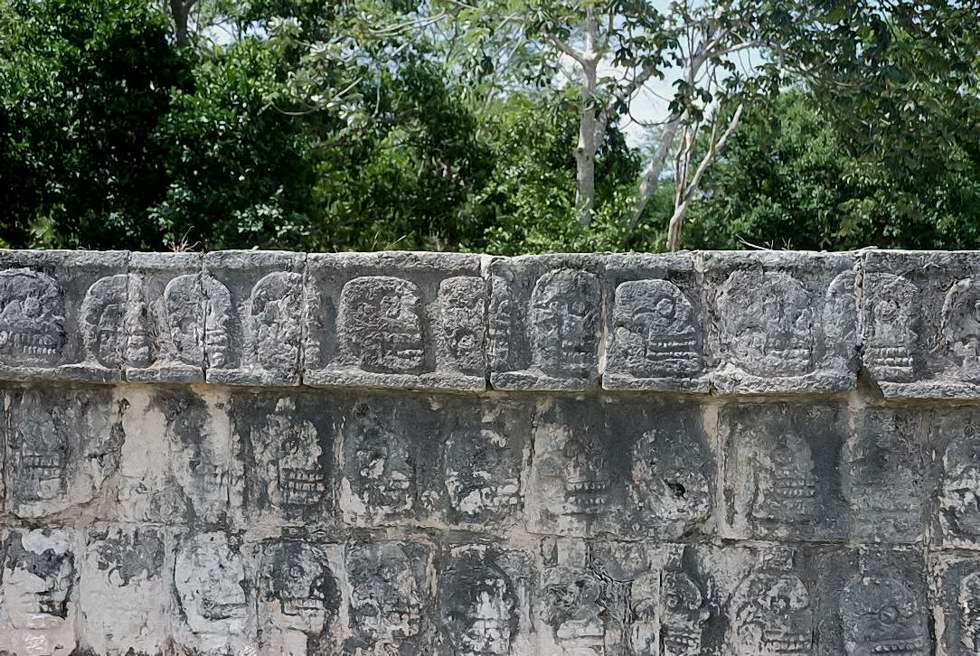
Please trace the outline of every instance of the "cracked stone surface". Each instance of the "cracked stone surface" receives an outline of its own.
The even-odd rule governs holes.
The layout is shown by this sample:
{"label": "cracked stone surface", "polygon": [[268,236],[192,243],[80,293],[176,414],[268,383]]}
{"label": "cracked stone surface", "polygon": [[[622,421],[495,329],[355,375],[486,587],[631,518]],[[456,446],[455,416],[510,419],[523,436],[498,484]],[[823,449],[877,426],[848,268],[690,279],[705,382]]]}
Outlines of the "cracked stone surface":
{"label": "cracked stone surface", "polygon": [[980,644],[980,254],[871,251],[837,254],[792,252],[550,255],[508,258],[446,253],[313,254],[253,251],[161,254],[0,250],[0,656],[977,656]]}

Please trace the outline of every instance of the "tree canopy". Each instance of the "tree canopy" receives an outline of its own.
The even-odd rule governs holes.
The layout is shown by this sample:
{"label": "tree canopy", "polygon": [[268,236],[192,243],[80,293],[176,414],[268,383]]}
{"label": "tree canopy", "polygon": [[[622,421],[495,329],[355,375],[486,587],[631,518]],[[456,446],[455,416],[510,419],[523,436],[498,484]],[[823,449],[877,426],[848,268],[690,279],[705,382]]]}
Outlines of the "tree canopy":
{"label": "tree canopy", "polygon": [[[974,0],[829,0],[817,3],[782,0],[485,0],[0,0],[0,242],[8,246],[154,249],[283,248],[315,250],[434,249],[514,253],[562,250],[658,250],[684,248],[976,248],[980,232],[980,45]],[[666,87],[659,120],[644,122],[634,110]]]}

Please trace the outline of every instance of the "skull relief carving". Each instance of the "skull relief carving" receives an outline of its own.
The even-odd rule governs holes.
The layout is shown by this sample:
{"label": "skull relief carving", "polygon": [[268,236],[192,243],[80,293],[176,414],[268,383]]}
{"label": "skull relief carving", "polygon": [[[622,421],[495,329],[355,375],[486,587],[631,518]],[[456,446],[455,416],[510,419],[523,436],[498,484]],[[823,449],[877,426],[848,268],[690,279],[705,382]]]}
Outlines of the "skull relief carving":
{"label": "skull relief carving", "polygon": [[360,638],[371,644],[398,645],[401,641],[418,635],[422,628],[422,584],[416,577],[416,564],[402,545],[395,543],[353,545],[348,547],[346,556],[348,575],[351,582],[351,619],[355,631]]}
{"label": "skull relief carving", "polygon": [[342,353],[364,371],[388,373],[420,373],[425,359],[421,299],[421,291],[414,283],[398,278],[383,276],[366,276],[350,280],[342,289],[338,322]]}
{"label": "skull relief carving", "polygon": [[952,355],[960,361],[959,377],[970,382],[980,382],[980,287],[980,279],[966,278],[955,283],[947,294],[942,313],[943,338]]}
{"label": "skull relief carving", "polygon": [[787,376],[802,375],[811,371],[814,365],[813,298],[800,281],[786,273],[737,271],[730,275],[720,292],[718,302],[723,337],[734,361],[745,371],[760,376]]}
{"label": "skull relief carving", "polygon": [[49,276],[26,269],[14,269],[0,272],[0,359],[9,364],[47,366],[57,364],[66,340],[63,297],[57,283]]}
{"label": "skull relief carving", "polygon": [[792,570],[793,554],[787,550],[777,549],[774,553],[765,555],[763,566],[744,581],[737,592],[733,601],[734,619],[734,640],[730,640],[732,653],[741,656],[770,656],[812,654],[814,610],[809,591],[804,583]]}
{"label": "skull relief carving", "polygon": [[595,369],[597,362],[598,330],[598,315],[595,301],[600,297],[596,275],[583,271],[561,269],[541,275],[531,294],[528,321],[531,331],[531,366],[549,375],[586,377]]}
{"label": "skull relief carving", "polygon": [[913,314],[916,310],[917,288],[905,278],[887,273],[869,274],[864,286],[876,292],[866,297],[866,303],[869,307],[869,316],[865,319],[870,325],[870,334],[866,334],[865,357],[869,367],[875,374],[888,381],[906,381],[914,377],[914,364],[913,355],[917,338],[913,325]]}
{"label": "skull relief carving", "polygon": [[871,656],[885,653],[912,656],[926,656],[929,650],[924,617],[915,594],[906,584],[890,576],[875,576],[860,574],[852,579],[846,587],[841,598],[841,614],[845,635],[845,649],[848,656]]}
{"label": "skull relief carving", "polygon": [[618,368],[623,368],[638,377],[671,376],[690,376],[699,372],[702,367],[693,306],[677,286],[666,280],[639,280],[622,283],[616,288],[613,312],[614,338],[610,358]]}
{"label": "skull relief carving", "polygon": [[456,554],[440,582],[440,594],[443,622],[452,646],[460,656],[505,656],[511,653],[512,640],[517,628],[517,600],[511,579],[494,561],[475,549]]}
{"label": "skull relief carving", "polygon": [[175,581],[178,601],[188,627],[196,633],[232,637],[244,634],[247,616],[247,600],[245,590],[245,570],[242,555],[232,547],[224,533],[212,532],[199,534],[189,538],[178,552],[175,571]]}

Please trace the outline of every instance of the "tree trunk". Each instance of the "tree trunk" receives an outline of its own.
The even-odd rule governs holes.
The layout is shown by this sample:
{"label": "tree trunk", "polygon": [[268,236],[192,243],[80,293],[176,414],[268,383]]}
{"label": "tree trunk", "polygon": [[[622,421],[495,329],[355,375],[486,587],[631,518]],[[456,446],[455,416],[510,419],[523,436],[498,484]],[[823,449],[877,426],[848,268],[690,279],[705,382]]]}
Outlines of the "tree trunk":
{"label": "tree trunk", "polygon": [[594,204],[595,176],[595,159],[597,150],[596,135],[596,117],[589,101],[583,109],[581,118],[578,142],[575,151],[576,169],[576,213],[580,223],[584,227],[590,226]]}
{"label": "tree trunk", "polygon": [[197,0],[169,0],[169,4],[175,32],[175,41],[178,46],[183,46],[188,43],[189,29],[189,18],[190,12]]}

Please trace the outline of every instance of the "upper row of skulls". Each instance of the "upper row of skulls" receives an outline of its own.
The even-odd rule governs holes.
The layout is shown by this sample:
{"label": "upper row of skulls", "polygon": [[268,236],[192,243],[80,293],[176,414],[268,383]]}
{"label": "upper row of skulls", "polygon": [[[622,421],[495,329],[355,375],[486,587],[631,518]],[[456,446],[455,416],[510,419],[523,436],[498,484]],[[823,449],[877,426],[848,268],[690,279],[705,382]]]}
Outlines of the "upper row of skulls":
{"label": "upper row of skulls", "polygon": [[704,393],[837,392],[855,388],[862,363],[887,396],[980,397],[980,253],[919,253],[876,251],[853,253],[708,252],[673,255],[559,255],[504,258],[442,253],[308,254],[252,251],[157,254],[116,252],[0,251],[0,378],[15,379],[176,381],[236,384],[354,386],[458,390],[496,389],[574,391],[595,387]]}

